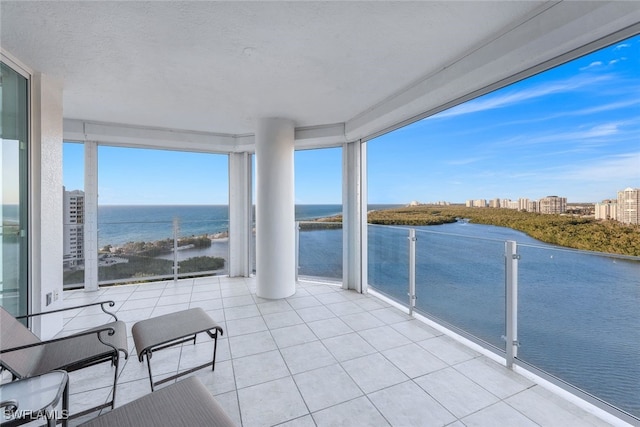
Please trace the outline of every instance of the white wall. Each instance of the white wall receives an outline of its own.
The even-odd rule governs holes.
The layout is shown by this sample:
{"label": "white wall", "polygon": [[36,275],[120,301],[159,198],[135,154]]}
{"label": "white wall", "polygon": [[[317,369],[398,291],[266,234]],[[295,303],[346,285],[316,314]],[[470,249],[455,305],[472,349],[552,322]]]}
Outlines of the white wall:
{"label": "white wall", "polygon": [[[29,264],[31,300],[31,312],[38,312],[62,308],[63,272],[62,268],[63,250],[63,205],[62,172],[63,117],[62,100],[62,83],[45,75],[33,73],[31,83],[31,132],[30,155],[31,161],[30,182],[30,257]],[[63,323],[62,314],[58,313],[33,320],[32,330],[43,339],[51,338],[62,329]],[[51,305],[46,306],[46,293],[51,293],[58,298]]]}

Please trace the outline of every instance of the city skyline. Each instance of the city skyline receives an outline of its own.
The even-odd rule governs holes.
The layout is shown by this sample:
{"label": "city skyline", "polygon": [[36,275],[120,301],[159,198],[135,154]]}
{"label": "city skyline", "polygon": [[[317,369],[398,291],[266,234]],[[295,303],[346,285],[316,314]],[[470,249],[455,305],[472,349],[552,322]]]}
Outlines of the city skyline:
{"label": "city skyline", "polygon": [[[593,203],[616,197],[616,192],[628,187],[640,188],[640,72],[640,36],[636,36],[573,61],[376,138],[367,144],[368,162],[368,198],[370,204],[406,204],[413,200],[428,201],[444,200],[459,203],[478,198],[524,198],[537,199],[551,195],[561,195],[573,203]],[[99,204],[228,204],[228,181],[227,158],[223,155],[132,149],[101,146],[99,150]],[[342,200],[341,167],[341,148],[297,151],[295,155],[296,204],[340,204]],[[82,165],[82,146],[64,145],[64,183],[68,189],[82,189],[82,172],[72,165]]]}

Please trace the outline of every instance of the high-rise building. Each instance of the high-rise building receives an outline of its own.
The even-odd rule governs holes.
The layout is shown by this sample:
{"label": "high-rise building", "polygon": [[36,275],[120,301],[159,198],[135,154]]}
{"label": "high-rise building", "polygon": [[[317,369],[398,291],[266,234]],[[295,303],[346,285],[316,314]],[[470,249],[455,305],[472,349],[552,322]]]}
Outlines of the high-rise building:
{"label": "high-rise building", "polygon": [[500,208],[500,199],[496,198],[489,201],[489,207],[494,208]]}
{"label": "high-rise building", "polygon": [[608,199],[603,201],[600,203],[596,203],[594,207],[595,219],[598,220],[617,220],[617,201],[615,200]]}
{"label": "high-rise building", "polygon": [[80,264],[84,264],[84,192],[79,190],[67,191],[63,188],[64,197],[63,200],[63,216],[64,222],[63,226],[64,240],[63,264],[65,268],[73,268]]}
{"label": "high-rise building", "polygon": [[548,196],[539,200],[539,209],[540,213],[547,214],[560,214],[566,212],[566,207],[567,199],[564,197],[552,196]]}
{"label": "high-rise building", "polygon": [[523,211],[528,211],[529,198],[519,198],[518,201],[518,210]]}
{"label": "high-rise building", "polygon": [[640,188],[636,188],[634,189],[630,187],[618,192],[617,203],[617,220],[626,224],[640,224]]}
{"label": "high-rise building", "polygon": [[539,212],[539,202],[534,200],[533,201],[529,201],[527,205],[527,211],[530,212]]}

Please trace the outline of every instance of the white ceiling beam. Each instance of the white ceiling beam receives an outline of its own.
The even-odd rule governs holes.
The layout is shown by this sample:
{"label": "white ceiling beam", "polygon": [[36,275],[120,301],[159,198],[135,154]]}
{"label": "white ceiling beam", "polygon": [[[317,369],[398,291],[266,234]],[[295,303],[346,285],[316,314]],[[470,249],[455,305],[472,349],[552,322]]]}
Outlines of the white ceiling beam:
{"label": "white ceiling beam", "polygon": [[345,123],[341,123],[337,124],[316,126],[295,128],[295,149],[309,149],[333,147],[341,146],[343,143],[347,142],[345,134]]}
{"label": "white ceiling beam", "polygon": [[[101,122],[91,122],[74,119],[64,119],[64,141],[94,141],[100,144],[106,145],[175,150],[219,153],[242,152],[255,152],[255,138],[253,134],[241,135],[231,135],[147,127]],[[336,124],[295,128],[295,149],[308,149],[340,146],[345,142],[344,123]]]}
{"label": "white ceiling beam", "polygon": [[111,123],[93,122],[70,119],[64,119],[64,141],[94,141],[100,144],[108,145],[147,148],[164,149],[200,152],[226,153],[234,151],[236,141],[233,135],[229,135],[170,129],[155,128]]}

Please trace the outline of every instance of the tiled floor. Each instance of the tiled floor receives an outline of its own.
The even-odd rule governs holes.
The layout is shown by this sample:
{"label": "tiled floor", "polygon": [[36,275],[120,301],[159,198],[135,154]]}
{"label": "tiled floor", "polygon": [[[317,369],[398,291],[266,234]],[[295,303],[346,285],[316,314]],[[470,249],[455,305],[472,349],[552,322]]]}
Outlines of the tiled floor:
{"label": "tiled floor", "polygon": [[[65,291],[66,306],[113,299],[118,317],[127,323],[129,333],[135,321],[191,307],[203,307],[225,330],[224,336],[219,341],[215,372],[203,369],[195,373],[237,423],[245,427],[278,425],[295,426],[575,426],[609,425],[577,407],[372,296],[342,290],[335,286],[317,283],[301,283],[294,297],[276,301],[265,300],[255,296],[255,280],[210,277],[170,282],[102,288],[97,292]],[[112,372],[107,363],[71,374],[71,412],[105,401],[111,392]],[[176,373],[211,358],[212,342],[204,335],[196,345],[188,344],[154,354],[152,365],[155,375]],[[130,336],[131,357],[121,367],[116,401],[118,406],[150,392],[146,366],[137,360]],[[94,307],[75,312],[65,319],[65,333],[104,323],[108,318]]]}

